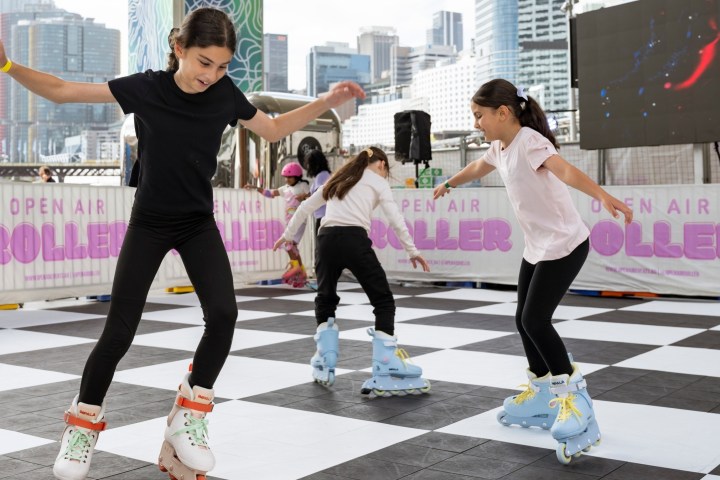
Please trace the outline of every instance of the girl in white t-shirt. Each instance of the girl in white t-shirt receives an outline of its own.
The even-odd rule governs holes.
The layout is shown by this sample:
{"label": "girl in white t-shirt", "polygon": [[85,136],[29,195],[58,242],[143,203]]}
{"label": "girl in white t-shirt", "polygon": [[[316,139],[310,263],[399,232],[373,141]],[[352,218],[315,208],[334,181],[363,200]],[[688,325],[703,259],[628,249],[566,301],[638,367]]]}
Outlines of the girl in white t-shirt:
{"label": "girl in white t-shirt", "polygon": [[368,235],[371,227],[373,210],[379,205],[402,244],[414,268],[420,265],[425,272],[429,271],[429,266],[416,248],[400,210],[393,198],[387,178],[389,174],[387,155],[379,148],[369,147],[345,164],[307,200],[302,203],[283,234],[274,245],[275,250],[290,241],[309,215],[322,206],[327,206],[317,238],[315,270],[318,283],[317,295],[315,301],[315,313],[318,326],[316,336],[317,352],[312,358],[313,376],[319,384],[333,385],[339,344],[335,312],[340,299],[337,293],[337,282],[344,269],[349,269],[358,280],[374,308],[375,327],[367,330],[373,338],[372,377],[361,386],[361,393],[377,396],[403,395],[407,393],[419,394],[430,390],[429,382],[421,378],[422,368],[410,363],[404,350],[397,347],[397,339],[394,335],[395,301],[384,271],[372,247],[372,242]]}
{"label": "girl in white t-shirt", "polygon": [[[285,165],[281,171],[281,175],[285,178],[286,184],[276,189],[265,189],[247,184],[246,188],[255,189],[266,197],[271,198],[282,196],[285,201],[285,219],[288,224],[302,201],[306,198],[310,191],[309,182],[303,178],[303,170],[300,164],[296,162],[292,162]],[[296,288],[303,287],[306,283],[307,277],[297,245],[298,245],[305,231],[305,221],[286,247],[290,260],[288,268],[282,277],[284,282]]]}
{"label": "girl in white t-shirt", "polygon": [[475,119],[475,125],[492,144],[487,152],[434,190],[434,199],[440,198],[459,185],[477,179],[497,170],[504,181],[509,198],[525,238],[525,246],[518,281],[518,300],[515,320],[529,364],[527,372],[530,381],[525,392],[507,399],[497,419],[503,424],[550,428],[553,435],[560,443],[557,454],[560,461],[566,464],[578,450],[586,449],[599,441],[600,435],[583,378],[551,322],[553,313],[583,265],[589,250],[589,231],[572,202],[567,186],[575,188],[598,200],[615,219],[623,213],[626,224],[632,221],[632,210],[621,201],[610,195],[586,175],[557,154],[558,145],[549,127],[544,112],[535,100],[506,80],[498,79],[484,84],[472,98],[471,108]]}

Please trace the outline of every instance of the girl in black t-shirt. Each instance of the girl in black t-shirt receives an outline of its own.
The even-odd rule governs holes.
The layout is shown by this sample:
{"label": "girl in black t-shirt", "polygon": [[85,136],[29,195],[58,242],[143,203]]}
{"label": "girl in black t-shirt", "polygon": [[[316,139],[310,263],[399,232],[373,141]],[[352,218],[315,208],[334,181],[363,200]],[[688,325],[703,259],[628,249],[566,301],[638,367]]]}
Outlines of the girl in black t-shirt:
{"label": "girl in black t-shirt", "polygon": [[193,478],[214,468],[215,459],[207,444],[207,421],[204,414],[212,410],[214,394],[213,387],[230,350],[237,314],[237,307],[229,261],[213,216],[211,178],[216,168],[216,156],[224,128],[237,122],[269,141],[281,139],[326,111],[354,97],[364,98],[363,90],[354,82],[340,82],[321,98],[289,113],[271,118],[251,105],[226,74],[236,48],[236,34],[231,20],[221,10],[201,8],[190,12],[179,29],[173,29],[169,37],[171,51],[167,70],[139,73],[104,83],[69,82],[9,61],[0,39],[0,69],[32,92],[56,103],[78,102],[89,103],[117,102],[125,113],[134,113],[142,162],[135,201],[115,272],[109,312],[103,333],[86,362],[79,392],[65,416],[67,424],[61,442],[61,449],[54,466],[55,477],[67,480],[81,480],[86,478],[99,432],[105,428],[104,399],[117,365],[129,348],[138,326],[150,286],[165,255],[173,248],[178,252],[200,300],[206,328],[193,358],[192,371],[184,376],[168,421],[160,461],[161,469],[171,469],[175,477]]}

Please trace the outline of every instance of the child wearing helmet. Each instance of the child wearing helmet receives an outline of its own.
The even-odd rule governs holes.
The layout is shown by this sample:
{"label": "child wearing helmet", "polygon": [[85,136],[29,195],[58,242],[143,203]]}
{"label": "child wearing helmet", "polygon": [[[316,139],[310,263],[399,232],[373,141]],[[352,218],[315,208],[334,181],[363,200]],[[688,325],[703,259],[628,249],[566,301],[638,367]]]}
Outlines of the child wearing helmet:
{"label": "child wearing helmet", "polygon": [[[303,170],[300,164],[296,162],[292,162],[285,165],[281,171],[281,175],[285,178],[286,184],[276,189],[265,189],[246,184],[247,189],[255,189],[266,197],[271,198],[282,196],[285,201],[285,221],[289,223],[299,205],[308,195],[310,191],[309,182],[303,178]],[[305,230],[305,222],[301,227],[286,248],[290,259],[288,270],[283,275],[283,281],[297,288],[305,285],[307,277],[303,263],[297,246]]]}

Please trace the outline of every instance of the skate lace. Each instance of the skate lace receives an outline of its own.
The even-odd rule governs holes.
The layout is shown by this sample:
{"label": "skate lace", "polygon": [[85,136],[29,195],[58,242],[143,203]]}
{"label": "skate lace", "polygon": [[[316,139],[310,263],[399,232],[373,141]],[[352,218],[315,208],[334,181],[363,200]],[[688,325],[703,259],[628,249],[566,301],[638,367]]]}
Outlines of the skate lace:
{"label": "skate lace", "polygon": [[204,418],[197,418],[186,412],[185,417],[187,421],[185,427],[172,434],[174,435],[178,435],[186,433],[190,435],[194,444],[201,447],[207,447],[208,429],[207,430],[208,421]]}
{"label": "skate lace", "polygon": [[395,352],[395,355],[405,364],[409,362],[412,363],[409,355],[406,351],[406,350],[401,348],[397,348]]}
{"label": "skate lace", "polygon": [[535,391],[531,388],[531,384],[522,384],[518,386],[523,387],[527,389],[526,390],[517,395],[514,399],[513,402],[518,405],[523,403],[535,397]]}
{"label": "skate lace", "polygon": [[64,457],[69,460],[75,460],[81,462],[86,462],[86,452],[91,449],[91,436],[80,429],[76,429],[72,434],[70,438],[64,454]]}
{"label": "skate lace", "polygon": [[572,415],[579,418],[582,414],[579,409],[575,406],[574,401],[577,395],[569,394],[565,397],[557,397],[549,402],[550,408],[555,408],[556,405],[559,405],[560,409],[556,420],[562,422],[567,420]]}

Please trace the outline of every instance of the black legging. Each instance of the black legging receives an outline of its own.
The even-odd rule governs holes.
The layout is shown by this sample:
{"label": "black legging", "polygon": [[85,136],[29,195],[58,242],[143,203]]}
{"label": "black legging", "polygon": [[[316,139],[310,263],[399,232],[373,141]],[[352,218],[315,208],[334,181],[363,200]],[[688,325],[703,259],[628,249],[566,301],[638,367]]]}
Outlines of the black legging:
{"label": "black legging", "polygon": [[316,247],[316,259],[315,268],[318,285],[318,291],[315,301],[315,312],[318,325],[326,321],[330,317],[335,317],[335,311],[340,299],[336,292],[339,277],[345,268],[349,269],[354,275],[367,295],[374,309],[375,321],[375,329],[393,336],[394,332],[395,302],[384,271],[372,247],[372,243],[364,227],[322,227],[318,236]]}
{"label": "black legging", "polygon": [[200,300],[205,322],[205,329],[194,357],[190,384],[212,388],[229,353],[238,312],[229,260],[214,219],[212,215],[190,216],[170,218],[141,211],[134,207],[118,260],[111,295],[111,304],[103,332],[86,363],[80,387],[79,401],[94,405],[101,405],[112,380],[117,365],[130,347],[138,326],[151,284],[165,255],[173,248],[177,250]]}
{"label": "black legging", "polygon": [[586,260],[589,250],[589,239],[585,241],[566,257],[550,261],[542,261],[532,265],[523,258],[518,281],[518,300],[516,314],[516,325],[520,334],[531,371],[540,378],[551,371],[553,375],[572,374],[572,369],[564,343],[552,325],[552,315]]}

